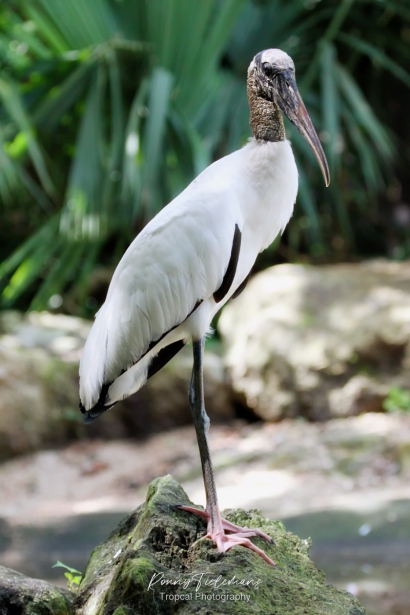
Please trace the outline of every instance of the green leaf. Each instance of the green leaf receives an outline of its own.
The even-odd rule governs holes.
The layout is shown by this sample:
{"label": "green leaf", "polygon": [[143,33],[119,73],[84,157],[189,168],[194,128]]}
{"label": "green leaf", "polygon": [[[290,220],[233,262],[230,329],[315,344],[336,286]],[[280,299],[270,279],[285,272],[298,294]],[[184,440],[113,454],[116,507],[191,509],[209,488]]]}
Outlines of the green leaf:
{"label": "green leaf", "polygon": [[354,49],[369,57],[372,61],[377,63],[388,71],[408,86],[410,88],[410,73],[390,58],[388,56],[384,51],[376,47],[370,43],[353,35],[345,33],[339,33],[338,39],[345,43]]}
{"label": "green leaf", "polygon": [[63,82],[55,85],[51,93],[48,93],[44,100],[34,113],[34,119],[40,130],[48,134],[57,129],[62,117],[81,99],[85,90],[90,81],[91,73],[96,67],[96,57],[94,57],[84,62],[80,62]]}
{"label": "green leaf", "polygon": [[410,412],[410,391],[406,389],[399,387],[395,386],[390,388],[388,394],[383,402],[383,408],[388,412]]}
{"label": "green leaf", "polygon": [[346,101],[355,117],[355,121],[365,130],[382,157],[388,160],[392,160],[394,153],[394,148],[393,144],[381,122],[377,118],[360,90],[358,85],[346,69],[339,64],[337,67],[337,71],[340,84],[340,88]]}
{"label": "green leaf", "polygon": [[24,13],[26,17],[36,24],[37,27],[48,44],[55,53],[63,53],[69,50],[69,44],[64,39],[60,30],[46,14],[42,11],[40,7],[36,6],[34,2],[30,3],[25,2],[23,6]]}
{"label": "green leaf", "polygon": [[[47,221],[40,229],[24,242],[6,259],[0,264],[0,280],[4,280],[8,276],[31,254],[35,253],[38,248],[46,244],[49,245],[55,244],[56,233],[57,233],[59,222],[59,216],[57,215]],[[44,265],[44,261],[39,264],[42,268]]]}
{"label": "green leaf", "polygon": [[0,78],[0,99],[8,113],[15,123],[19,130],[18,143],[10,146],[14,156],[22,152],[27,148],[29,155],[45,190],[50,195],[54,193],[54,187],[46,166],[41,147],[36,138],[34,130],[17,87],[11,80]]}
{"label": "green leaf", "polygon": [[[32,242],[29,240],[32,249],[27,249],[27,244],[22,246],[20,250],[25,252],[24,259],[20,260],[19,264],[2,294],[2,306],[5,308],[9,307],[23,292],[27,290],[34,281],[39,278],[46,265],[58,250],[61,243],[54,234],[50,234],[54,225],[50,224],[40,231],[48,230],[47,234],[43,232],[44,238],[43,243]],[[6,270],[10,269],[10,261],[14,260],[14,264],[17,260],[15,252],[9,259],[2,264],[1,269]],[[0,279],[3,276],[0,270]]]}
{"label": "green leaf", "polygon": [[141,125],[142,121],[141,114],[147,94],[149,83],[147,79],[142,81],[139,89],[135,95],[129,113],[125,133],[123,165],[121,187],[121,209],[118,215],[122,228],[126,228],[134,218],[138,215],[141,196],[141,187],[142,183],[141,170],[142,165],[141,142]]}
{"label": "green leaf", "polygon": [[324,145],[330,167],[331,175],[336,172],[336,167],[340,167],[340,147],[342,138],[341,134],[340,117],[340,104],[337,84],[336,53],[335,47],[330,44],[326,44],[323,49],[322,60],[321,80],[322,92],[322,103],[323,129],[326,133],[327,139]]}
{"label": "green leaf", "polygon": [[[242,146],[250,134],[245,82],[247,67],[254,53],[274,45],[287,51],[295,61],[300,89],[329,159],[332,177],[330,188],[325,191],[318,166],[308,145],[292,128],[287,129],[300,170],[299,206],[289,235],[295,250],[324,252],[325,241],[331,245],[335,232],[353,245],[355,226],[363,223],[371,199],[372,211],[388,177],[394,177],[394,141],[385,124],[392,123],[386,112],[384,124],[378,116],[390,101],[382,86],[386,71],[409,86],[410,51],[406,36],[410,12],[400,0],[361,3],[350,0],[323,2],[301,2],[233,0],[198,2],[187,0],[23,0],[6,4],[0,26],[0,59],[3,67],[0,90],[0,204],[10,226],[21,220],[21,236],[33,235],[14,251],[15,239],[10,237],[10,253],[1,266],[4,305],[16,305],[47,306],[49,293],[64,292],[73,311],[82,312],[88,290],[87,279],[95,266],[113,267],[131,238],[154,214],[214,160]],[[362,57],[368,72],[362,80]]]}
{"label": "green leaf", "polygon": [[76,573],[80,575],[82,575],[83,574],[79,571],[73,568],[68,566],[59,560],[51,567],[54,568],[61,567],[72,573]]}
{"label": "green leaf", "polygon": [[351,10],[355,0],[342,0],[338,5],[327,28],[318,41],[316,52],[309,66],[308,70],[304,76],[301,83],[301,90],[309,88],[317,74],[319,69],[322,54],[325,52],[327,45],[335,39],[340,31],[348,15]]}
{"label": "green leaf", "polygon": [[57,258],[55,258],[49,269],[47,276],[41,285],[30,305],[30,309],[40,311],[48,308],[48,299],[55,294],[62,294],[64,287],[64,282],[73,278],[80,271],[80,262],[85,252],[90,247],[87,243],[78,241],[76,242],[66,241],[62,244]]}
{"label": "green leaf", "polygon": [[82,579],[82,573],[79,571],[66,565],[59,560],[52,568],[61,567],[67,570],[64,574],[67,580],[67,585],[70,590],[75,592],[77,591]]}
{"label": "green leaf", "polygon": [[323,239],[320,224],[320,220],[312,189],[307,179],[302,165],[299,165],[298,171],[299,175],[299,187],[298,200],[300,203],[302,208],[306,214],[309,221],[308,233],[311,242],[314,243],[316,242],[323,243]]}
{"label": "green leaf", "polygon": [[372,145],[366,138],[358,125],[354,116],[347,107],[344,107],[343,114],[349,135],[358,155],[357,157],[367,189],[370,193],[379,190],[383,184],[383,178],[382,171],[373,150]]}
{"label": "green leaf", "polygon": [[105,105],[106,85],[106,71],[103,65],[100,65],[92,78],[89,88],[85,111],[81,123],[76,144],[76,155],[70,173],[65,201],[61,219],[60,231],[70,239],[78,240],[84,238],[97,239],[106,233],[106,212],[101,210],[101,188],[103,184],[103,155],[104,139],[103,118]]}
{"label": "green leaf", "polygon": [[143,166],[142,179],[141,205],[145,219],[148,220],[166,203],[160,203],[160,198],[156,187],[162,162],[161,151],[165,134],[167,117],[171,96],[173,80],[173,76],[166,70],[162,68],[156,68],[153,73],[151,81],[148,104],[148,116],[144,130],[143,151],[144,162]]}
{"label": "green leaf", "polygon": [[106,0],[72,0],[66,2],[51,0],[31,0],[30,4],[25,2],[25,11],[41,28],[42,33],[60,53],[72,49],[79,49],[89,46],[103,43],[118,31],[118,25],[110,6]]}

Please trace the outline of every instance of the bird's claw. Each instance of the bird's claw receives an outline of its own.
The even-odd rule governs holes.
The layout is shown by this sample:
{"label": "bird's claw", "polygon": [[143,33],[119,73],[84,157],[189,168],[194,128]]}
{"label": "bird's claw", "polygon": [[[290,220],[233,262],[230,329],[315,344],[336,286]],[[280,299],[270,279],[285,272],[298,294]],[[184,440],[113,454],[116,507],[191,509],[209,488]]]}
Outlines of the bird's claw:
{"label": "bird's claw", "polygon": [[[222,530],[212,529],[211,524],[211,517],[208,512],[191,506],[179,505],[177,508],[204,518],[207,522],[207,534],[202,538],[207,538],[213,541],[216,545],[219,552],[225,552],[234,546],[241,545],[250,549],[258,554],[268,563],[273,566],[276,565],[274,561],[268,557],[264,551],[252,543],[248,538],[257,536],[267,540],[269,543],[274,544],[273,539],[261,530],[239,526],[225,519],[221,518]],[[224,533],[229,531],[229,535]]]}

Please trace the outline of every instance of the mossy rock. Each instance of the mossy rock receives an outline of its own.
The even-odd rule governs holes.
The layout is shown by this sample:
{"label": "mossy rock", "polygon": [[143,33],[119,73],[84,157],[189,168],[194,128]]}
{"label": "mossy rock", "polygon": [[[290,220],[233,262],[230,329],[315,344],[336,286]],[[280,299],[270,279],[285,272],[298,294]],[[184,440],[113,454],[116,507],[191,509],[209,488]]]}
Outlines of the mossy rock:
{"label": "mossy rock", "polygon": [[13,570],[0,566],[0,615],[69,615],[72,613],[71,604],[74,595],[66,590],[62,590],[47,582],[40,580],[27,577]]}
{"label": "mossy rock", "polygon": [[251,539],[277,563],[276,567],[271,566],[253,552],[242,547],[235,547],[223,555],[219,553],[210,540],[198,540],[205,532],[205,523],[200,519],[175,507],[179,504],[191,504],[182,488],[170,475],[153,481],[149,487],[146,502],[122,521],[106,542],[95,549],[88,564],[73,608],[75,615],[132,615],[205,614],[312,615],[366,615],[364,610],[352,595],[326,584],[325,577],[310,560],[308,554],[310,543],[287,532],[282,523],[268,520],[258,511],[231,510],[224,513],[229,520],[239,524],[261,528],[275,539],[275,545],[271,545],[259,538]]}

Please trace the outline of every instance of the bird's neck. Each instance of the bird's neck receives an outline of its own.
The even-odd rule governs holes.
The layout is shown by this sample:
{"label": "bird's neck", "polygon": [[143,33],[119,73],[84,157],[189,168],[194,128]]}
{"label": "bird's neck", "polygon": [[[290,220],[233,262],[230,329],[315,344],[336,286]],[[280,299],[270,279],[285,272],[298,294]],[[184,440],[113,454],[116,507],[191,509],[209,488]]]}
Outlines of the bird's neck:
{"label": "bird's neck", "polygon": [[254,137],[258,140],[268,142],[275,142],[284,141],[286,137],[282,113],[276,104],[261,97],[258,93],[255,77],[251,74],[248,75],[247,92],[250,111],[250,124]]}

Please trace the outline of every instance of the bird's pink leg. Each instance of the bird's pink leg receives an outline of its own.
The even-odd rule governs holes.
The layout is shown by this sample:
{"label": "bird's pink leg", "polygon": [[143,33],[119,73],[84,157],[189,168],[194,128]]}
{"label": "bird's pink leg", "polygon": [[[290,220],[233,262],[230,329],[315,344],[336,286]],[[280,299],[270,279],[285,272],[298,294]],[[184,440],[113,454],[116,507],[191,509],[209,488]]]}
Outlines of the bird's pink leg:
{"label": "bird's pink leg", "polygon": [[180,509],[201,516],[207,520],[207,531],[206,538],[213,540],[220,552],[225,552],[234,546],[239,545],[249,548],[258,554],[269,564],[274,565],[276,564],[266,555],[264,551],[252,543],[248,538],[259,536],[272,543],[272,539],[261,530],[238,526],[226,520],[221,518],[217,497],[216,488],[207,435],[209,428],[209,419],[206,413],[204,403],[202,359],[203,355],[204,337],[202,339],[193,343],[194,363],[189,396],[191,408],[199,446],[207,503],[205,511],[188,506],[179,506]]}
{"label": "bird's pink leg", "polygon": [[[265,533],[260,530],[246,527],[242,527],[232,523],[227,520],[220,517],[219,506],[217,511],[221,524],[221,531],[216,530],[212,525],[212,518],[210,512],[199,509],[189,506],[182,505],[177,508],[195,514],[203,518],[207,521],[207,534],[203,537],[213,540],[217,546],[220,552],[225,552],[235,545],[241,545],[249,548],[258,554],[271,565],[275,565],[275,562],[266,555],[264,551],[252,543],[248,538],[257,536],[261,537],[273,544],[274,541]],[[224,532],[231,532],[228,535]]]}

